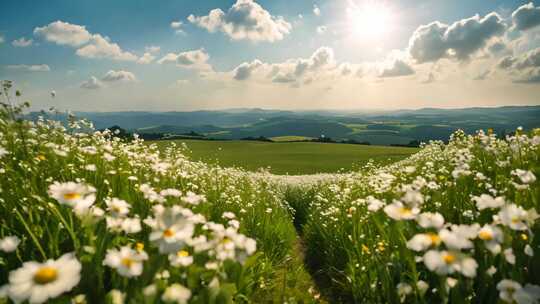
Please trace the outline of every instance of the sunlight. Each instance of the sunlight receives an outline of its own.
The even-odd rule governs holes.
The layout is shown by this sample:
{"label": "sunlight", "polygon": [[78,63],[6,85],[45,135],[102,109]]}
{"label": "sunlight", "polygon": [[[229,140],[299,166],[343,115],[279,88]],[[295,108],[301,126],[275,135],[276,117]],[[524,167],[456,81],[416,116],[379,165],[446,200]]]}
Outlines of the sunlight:
{"label": "sunlight", "polygon": [[393,17],[389,8],[382,3],[378,2],[370,2],[372,1],[360,5],[356,5],[348,9],[348,16],[352,32],[356,38],[360,38],[374,40],[382,40],[389,32],[393,21]]}

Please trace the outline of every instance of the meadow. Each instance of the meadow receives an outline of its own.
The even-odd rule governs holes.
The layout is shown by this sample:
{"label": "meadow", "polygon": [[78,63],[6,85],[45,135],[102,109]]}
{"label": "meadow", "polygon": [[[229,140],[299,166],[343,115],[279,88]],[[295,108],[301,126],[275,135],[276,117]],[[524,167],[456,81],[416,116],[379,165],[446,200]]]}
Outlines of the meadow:
{"label": "meadow", "polygon": [[381,165],[391,163],[404,158],[418,151],[418,148],[356,145],[349,144],[299,142],[268,142],[237,140],[227,141],[201,140],[189,140],[184,139],[172,141],[166,140],[152,142],[161,147],[167,147],[174,143],[181,148],[185,142],[184,154],[194,161],[200,161],[225,167],[236,167],[251,171],[256,171],[263,168],[274,174],[289,174],[294,175],[324,173],[349,172],[359,168],[371,160]]}
{"label": "meadow", "polygon": [[[514,135],[499,140],[492,132],[467,135],[459,131],[453,134],[448,144],[432,142],[413,155],[392,164],[367,163],[356,171],[332,176],[314,183],[299,181],[292,183],[266,172],[257,173],[193,161],[184,154],[185,148],[173,142],[163,146],[138,139],[120,139],[111,131],[94,131],[90,122],[71,119],[69,126],[44,119],[29,121],[20,118],[25,106],[13,107],[8,83],[4,83],[4,97],[8,99],[0,113],[0,301],[11,303],[443,303],[537,303],[540,299],[539,214],[540,130],[525,133],[518,129]],[[242,148],[255,155],[254,148]]]}

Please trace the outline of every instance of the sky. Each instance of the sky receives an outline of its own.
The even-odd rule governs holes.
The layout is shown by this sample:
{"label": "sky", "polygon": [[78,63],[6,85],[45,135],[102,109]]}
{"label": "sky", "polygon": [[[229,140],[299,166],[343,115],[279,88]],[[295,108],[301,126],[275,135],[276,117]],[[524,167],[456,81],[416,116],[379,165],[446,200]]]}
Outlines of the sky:
{"label": "sky", "polygon": [[424,1],[416,0],[375,1],[371,0],[233,0],[229,1],[147,0],[104,0],[84,1],[62,0],[37,1],[31,0],[3,0],[0,12],[0,79],[12,79],[23,93],[23,101],[30,101],[33,109],[55,108],[62,110],[87,111],[176,111],[235,108],[367,110],[372,109],[408,109],[428,107],[449,108],[479,106],[540,105],[540,2],[485,0]]}

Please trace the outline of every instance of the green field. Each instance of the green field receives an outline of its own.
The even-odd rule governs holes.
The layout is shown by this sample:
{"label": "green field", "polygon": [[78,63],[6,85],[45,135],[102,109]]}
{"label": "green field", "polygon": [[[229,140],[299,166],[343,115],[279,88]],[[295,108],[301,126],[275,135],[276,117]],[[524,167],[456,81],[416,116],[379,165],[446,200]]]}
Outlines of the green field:
{"label": "green field", "polygon": [[239,167],[253,171],[263,167],[270,167],[270,172],[277,174],[290,174],[295,175],[300,174],[331,173],[341,171],[350,171],[372,159],[379,163],[388,163],[405,158],[419,150],[414,148],[379,146],[372,146],[344,144],[297,142],[288,142],[280,143],[249,141],[207,141],[182,139],[173,141],[156,141],[157,144],[164,147],[172,142],[181,143],[186,143],[191,152],[187,153],[195,162],[199,160],[227,167]]}

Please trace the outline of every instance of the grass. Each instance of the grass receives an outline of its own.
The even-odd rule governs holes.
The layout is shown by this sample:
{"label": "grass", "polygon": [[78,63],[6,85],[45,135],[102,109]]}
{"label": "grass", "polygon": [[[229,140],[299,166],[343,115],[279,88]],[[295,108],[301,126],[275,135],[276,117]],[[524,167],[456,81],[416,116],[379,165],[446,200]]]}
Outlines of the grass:
{"label": "grass", "polygon": [[[249,141],[209,141],[187,140],[176,140],[176,144],[185,143],[191,152],[186,153],[192,160],[201,161],[212,164],[218,164],[225,167],[239,167],[247,170],[254,171],[260,168],[268,168],[273,174],[289,174],[296,175],[301,174],[332,173],[340,171],[351,171],[366,163],[371,159],[381,164],[387,164],[405,158],[419,150],[415,148],[355,145],[347,144],[317,143],[296,142],[276,143]],[[157,141],[156,143],[163,149],[172,143],[168,141]]]}

